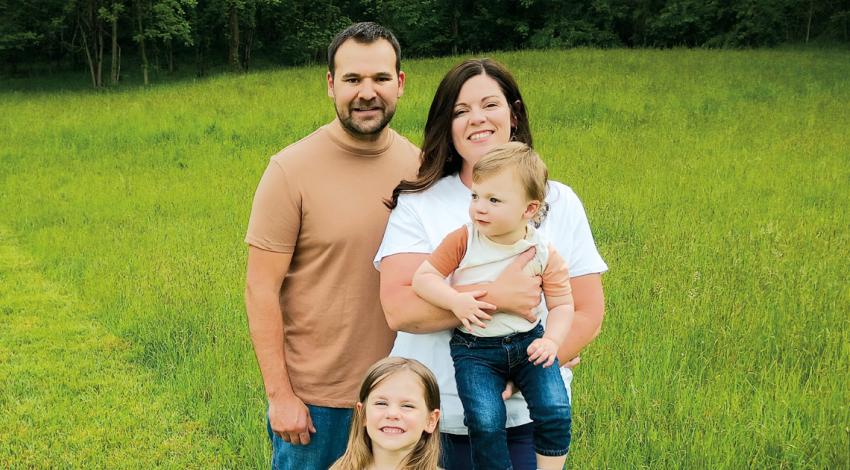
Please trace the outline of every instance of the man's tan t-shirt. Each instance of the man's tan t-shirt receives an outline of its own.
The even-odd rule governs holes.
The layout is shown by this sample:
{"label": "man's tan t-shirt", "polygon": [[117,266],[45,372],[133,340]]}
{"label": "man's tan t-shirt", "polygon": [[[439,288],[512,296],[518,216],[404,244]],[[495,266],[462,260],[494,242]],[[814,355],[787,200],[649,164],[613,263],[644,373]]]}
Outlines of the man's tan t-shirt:
{"label": "man's tan t-shirt", "polygon": [[419,150],[405,138],[390,129],[375,143],[364,143],[352,139],[336,119],[273,156],[258,186],[245,240],[249,244],[264,250],[294,254],[282,286],[280,300],[284,321],[286,365],[294,392],[306,403],[326,407],[353,407],[365,372],[372,363],[389,355],[395,336],[387,325],[379,299],[379,274],[371,264],[380,243],[390,212],[382,203],[402,179],[414,179],[419,165]]}

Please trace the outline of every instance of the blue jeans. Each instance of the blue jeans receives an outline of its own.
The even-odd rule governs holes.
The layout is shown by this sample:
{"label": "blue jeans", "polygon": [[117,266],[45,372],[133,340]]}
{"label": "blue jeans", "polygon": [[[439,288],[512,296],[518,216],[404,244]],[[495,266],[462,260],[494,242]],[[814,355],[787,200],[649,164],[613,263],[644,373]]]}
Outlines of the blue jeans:
{"label": "blue jeans", "polygon": [[[507,445],[514,470],[537,470],[533,441],[533,434],[534,426],[532,422],[522,425],[506,429]],[[446,470],[469,470],[473,466],[471,458],[472,452],[468,435],[457,435],[445,433],[441,433],[441,452],[440,467]]]}
{"label": "blue jeans", "polygon": [[506,410],[501,395],[507,381],[512,379],[522,392],[528,404],[530,415],[534,425],[533,439],[535,452],[547,456],[561,456],[567,454],[571,437],[571,421],[570,404],[557,361],[550,367],[535,366],[528,360],[527,347],[536,339],[543,336],[543,325],[538,325],[532,330],[503,337],[478,337],[455,330],[450,343],[451,353],[454,363],[458,393],[464,408],[464,423],[468,427],[472,451],[473,469],[495,470],[512,468],[506,440]]}
{"label": "blue jeans", "polygon": [[273,433],[270,424],[267,418],[267,431],[272,444],[272,470],[327,470],[344,453],[346,449],[352,415],[352,409],[344,408],[333,408],[307,405],[313,423],[316,429],[316,433],[311,434],[311,442],[307,445],[292,445]]}

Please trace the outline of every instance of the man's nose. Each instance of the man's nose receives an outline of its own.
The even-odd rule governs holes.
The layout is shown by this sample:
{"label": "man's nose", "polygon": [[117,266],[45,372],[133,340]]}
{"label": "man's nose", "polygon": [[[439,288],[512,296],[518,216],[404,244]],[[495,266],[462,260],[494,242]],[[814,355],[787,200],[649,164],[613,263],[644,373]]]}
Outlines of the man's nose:
{"label": "man's nose", "polygon": [[364,80],[362,83],[358,94],[360,99],[368,101],[373,99],[376,95],[374,84],[371,80]]}

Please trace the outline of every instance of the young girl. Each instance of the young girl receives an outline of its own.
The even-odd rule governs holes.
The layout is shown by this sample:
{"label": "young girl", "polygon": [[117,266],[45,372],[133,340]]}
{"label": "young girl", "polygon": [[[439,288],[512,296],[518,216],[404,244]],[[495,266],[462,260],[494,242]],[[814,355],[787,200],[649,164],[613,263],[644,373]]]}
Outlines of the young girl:
{"label": "young girl", "polygon": [[[471,222],[449,234],[413,276],[413,288],[419,296],[435,305],[453,312],[463,325],[454,331],[450,344],[459,397],[463,405],[465,422],[469,430],[473,467],[477,469],[503,469],[511,466],[505,435],[506,410],[501,394],[508,380],[514,381],[525,396],[534,425],[534,442],[538,469],[562,469],[569,446],[571,421],[569,400],[558,368],[557,351],[570,329],[574,310],[566,263],[529,221],[538,227],[545,213],[544,201],[547,184],[547,169],[539,157],[527,144],[509,143],[491,150],[473,166],[472,199],[469,210]],[[444,281],[450,276],[452,285],[468,285],[492,281],[519,255],[532,247],[537,251],[525,269],[542,277],[544,295],[549,312],[545,333],[540,323],[541,305],[534,323],[508,313],[492,313],[493,306],[478,300],[470,293],[457,291]]]}
{"label": "young girl", "polygon": [[416,360],[397,357],[388,357],[377,362],[368,371],[361,387],[353,418],[346,452],[329,470],[436,470],[438,464],[440,444],[438,426],[440,411],[440,396],[436,379],[429,369]]}

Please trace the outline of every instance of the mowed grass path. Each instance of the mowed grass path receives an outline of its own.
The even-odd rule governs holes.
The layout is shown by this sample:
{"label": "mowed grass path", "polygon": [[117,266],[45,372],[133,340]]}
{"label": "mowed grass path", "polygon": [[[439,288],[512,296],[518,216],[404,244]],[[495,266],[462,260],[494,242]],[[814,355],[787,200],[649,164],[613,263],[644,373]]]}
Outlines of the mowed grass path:
{"label": "mowed grass path", "polygon": [[147,370],[132,363],[131,345],[108,331],[99,323],[89,318],[90,313],[71,287],[43,278],[37,265],[19,246],[8,230],[0,227],[0,388],[0,467],[9,468],[145,468],[156,466],[205,468],[220,465],[227,458],[216,453],[222,449],[214,433],[207,432],[202,424],[188,419]]}
{"label": "mowed grass path", "polygon": [[[612,269],[604,277],[608,312],[601,336],[584,352],[574,383],[574,438],[569,468],[689,468],[722,467],[847,468],[850,463],[850,287],[846,260],[850,239],[850,51],[580,50],[493,54],[515,72],[530,112],[536,147],[548,162],[551,176],[573,187],[584,202],[600,251]],[[16,251],[32,261],[32,276],[73,293],[77,306],[44,313],[83,320],[98,332],[78,334],[76,342],[53,334],[44,346],[61,350],[77,343],[112,344],[97,335],[113,335],[122,360],[151,387],[151,402],[165,397],[176,429],[194,430],[190,455],[207,454],[213,467],[267,467],[268,448],[264,428],[265,399],[247,333],[242,296],[245,256],[244,233],[254,189],[270,155],[333,118],[320,66],[105,92],[0,92],[0,225],[7,226]],[[392,126],[417,143],[438,80],[459,58],[404,62],[409,81]],[[26,386],[4,381],[4,395],[25,396],[35,387],[66,412],[49,414],[44,426],[86,429],[86,419],[111,405],[73,406],[43,377]],[[178,466],[182,457],[132,442],[130,426],[115,426],[117,435],[144,460]],[[39,366],[39,355],[19,355],[15,377]],[[15,286],[0,305],[20,305],[27,292]],[[0,448],[0,462],[17,460],[23,447]],[[86,466],[87,453],[68,451],[68,466]],[[92,441],[91,454],[110,455],[112,447],[104,441]],[[36,440],[17,427],[10,427],[15,442]],[[82,367],[84,362],[50,358],[59,367]],[[34,294],[52,289],[32,280]],[[0,345],[14,344],[4,326]],[[121,420],[145,420],[129,412]]]}

